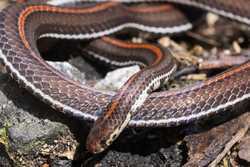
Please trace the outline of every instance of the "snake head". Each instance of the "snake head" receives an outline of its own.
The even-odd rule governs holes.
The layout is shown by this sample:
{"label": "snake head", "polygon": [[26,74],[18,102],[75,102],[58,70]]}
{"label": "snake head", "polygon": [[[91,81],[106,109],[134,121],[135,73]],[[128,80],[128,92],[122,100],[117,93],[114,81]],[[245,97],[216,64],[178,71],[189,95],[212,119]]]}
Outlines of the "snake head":
{"label": "snake head", "polygon": [[96,121],[93,127],[90,131],[89,135],[88,135],[86,144],[88,151],[90,151],[92,153],[99,153],[105,150],[119,135],[129,122],[131,115],[132,114],[128,113],[124,115],[122,116],[124,117],[118,117],[114,115],[105,115],[105,114],[99,117]]}
{"label": "snake head", "polygon": [[110,120],[102,120],[98,118],[98,120],[96,121],[87,138],[86,146],[88,151],[92,153],[99,153],[105,150],[115,139],[118,135],[114,133],[118,133],[117,132],[111,125],[110,127]]}

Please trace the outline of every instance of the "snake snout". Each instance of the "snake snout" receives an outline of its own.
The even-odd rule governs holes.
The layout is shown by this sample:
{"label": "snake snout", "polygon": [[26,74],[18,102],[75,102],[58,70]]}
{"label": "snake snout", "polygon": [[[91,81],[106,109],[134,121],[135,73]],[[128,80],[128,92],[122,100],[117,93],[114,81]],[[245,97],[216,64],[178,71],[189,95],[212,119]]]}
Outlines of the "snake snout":
{"label": "snake snout", "polygon": [[93,133],[90,133],[87,138],[86,145],[87,150],[92,153],[94,154],[102,152],[107,147],[101,143],[99,139],[101,139],[97,137],[99,136],[93,135]]}
{"label": "snake snout", "polygon": [[[108,146],[106,143],[104,132],[105,132],[105,128],[102,127],[105,127],[101,125],[99,126],[95,126],[91,129],[87,138],[86,145],[87,150],[92,153],[97,154],[95,153],[99,153],[105,150]],[[99,124],[98,122],[97,124]]]}
{"label": "snake snout", "polygon": [[86,147],[88,151],[94,154],[100,153],[100,152],[104,151],[104,147],[98,142],[95,140],[87,140]]}

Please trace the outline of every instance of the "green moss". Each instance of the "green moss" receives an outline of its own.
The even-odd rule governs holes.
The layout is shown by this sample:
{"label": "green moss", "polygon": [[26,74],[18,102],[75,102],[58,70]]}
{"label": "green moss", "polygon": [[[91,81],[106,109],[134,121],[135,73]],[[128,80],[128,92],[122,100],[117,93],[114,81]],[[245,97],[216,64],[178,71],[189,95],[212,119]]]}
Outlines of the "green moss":
{"label": "green moss", "polygon": [[9,148],[8,137],[7,132],[8,126],[4,126],[4,127],[0,129],[0,143],[4,145],[6,148],[7,150]]}

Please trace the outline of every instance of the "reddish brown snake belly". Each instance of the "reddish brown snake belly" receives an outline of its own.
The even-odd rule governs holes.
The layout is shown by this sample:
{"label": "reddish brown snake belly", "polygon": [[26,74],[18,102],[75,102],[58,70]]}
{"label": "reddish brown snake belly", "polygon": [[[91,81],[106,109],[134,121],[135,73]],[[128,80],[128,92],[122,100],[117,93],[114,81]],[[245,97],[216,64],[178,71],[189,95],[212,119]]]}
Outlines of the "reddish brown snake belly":
{"label": "reddish brown snake belly", "polygon": [[[105,3],[94,6],[78,9],[55,7],[44,5],[32,5],[26,4],[11,6],[5,9],[0,15],[0,57],[3,61],[12,77],[34,94],[53,107],[65,113],[71,114],[82,118],[86,120],[96,120],[99,116],[101,111],[105,111],[108,104],[116,103],[110,102],[114,94],[95,90],[89,87],[80,85],[73,81],[69,80],[44,62],[41,58],[36,46],[36,39],[44,37],[48,37],[74,39],[86,39],[98,37],[112,33],[127,27],[131,27],[156,33],[169,33],[185,31],[191,27],[180,13],[172,11],[172,17],[158,17],[167,10],[171,10],[171,8],[166,7],[156,10],[149,9],[157,17],[154,19],[148,19],[146,10],[129,9],[117,3]],[[140,127],[153,126],[171,126],[186,123],[206,117],[224,110],[243,101],[248,101],[250,97],[250,62],[247,63],[223,73],[208,80],[188,87],[180,90],[154,93],[150,94],[140,106],[133,113],[128,125]],[[237,1],[240,10],[236,8],[233,1],[193,0],[171,0],[169,1],[193,6],[208,10],[241,22],[250,25],[250,13],[248,9],[250,2],[241,0]],[[160,50],[154,47],[145,47],[146,45],[141,45],[142,49],[147,50],[148,54],[159,55]],[[126,44],[118,46],[125,49],[136,49],[135,44]],[[112,125],[112,121],[121,120],[121,115],[117,114],[108,119]],[[144,77],[134,80],[143,84],[146,80]],[[106,37],[108,43],[112,45],[118,44]],[[141,87],[134,89],[141,91],[146,87]],[[130,103],[128,102],[119,107],[127,108],[124,106]],[[163,73],[170,72],[173,68],[170,68]],[[112,105],[110,110],[114,111]]]}

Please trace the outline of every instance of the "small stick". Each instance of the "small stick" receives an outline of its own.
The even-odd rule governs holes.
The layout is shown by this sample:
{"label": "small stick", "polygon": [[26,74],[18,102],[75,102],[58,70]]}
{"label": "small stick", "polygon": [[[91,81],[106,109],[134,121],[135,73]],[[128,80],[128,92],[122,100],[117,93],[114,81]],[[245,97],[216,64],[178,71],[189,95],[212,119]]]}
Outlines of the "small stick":
{"label": "small stick", "polygon": [[216,167],[216,165],[218,165],[221,161],[234,145],[242,139],[247,132],[249,128],[249,125],[246,126],[238,131],[237,134],[232,137],[231,141],[229,141],[226,145],[224,149],[216,158],[212,163],[210,163],[209,167]]}

